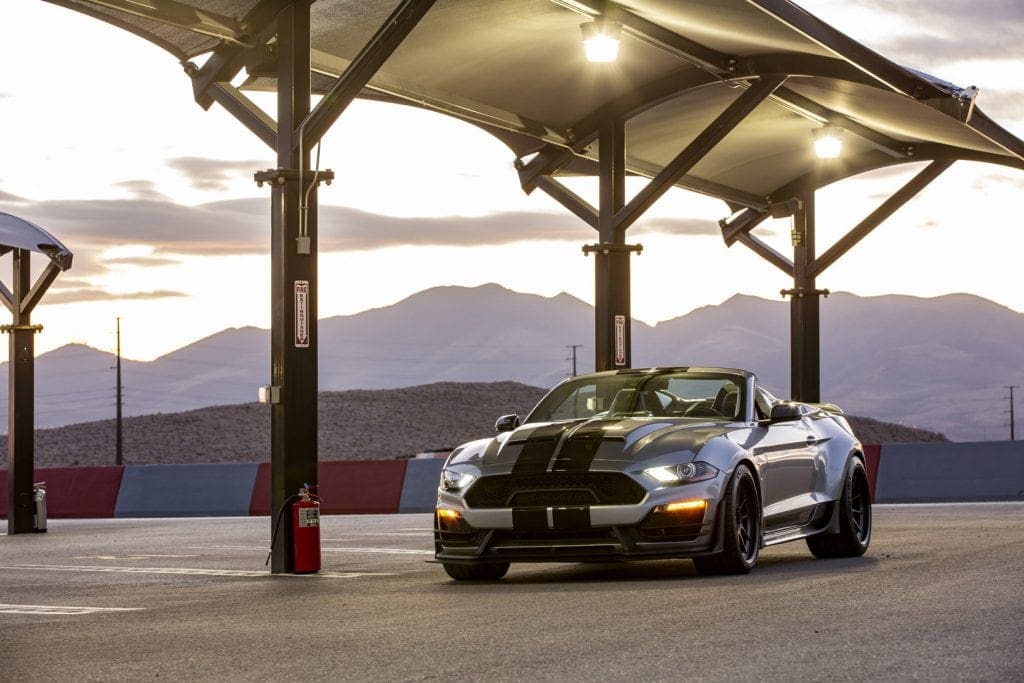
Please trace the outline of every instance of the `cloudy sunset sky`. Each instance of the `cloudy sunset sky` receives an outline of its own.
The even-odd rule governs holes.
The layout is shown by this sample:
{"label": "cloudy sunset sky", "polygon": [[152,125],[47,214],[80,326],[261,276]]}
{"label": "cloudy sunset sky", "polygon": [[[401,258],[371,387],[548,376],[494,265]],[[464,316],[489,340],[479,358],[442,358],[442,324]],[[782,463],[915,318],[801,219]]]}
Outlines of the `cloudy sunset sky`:
{"label": "cloudy sunset sky", "polygon": [[[4,122],[0,174],[0,209],[40,224],[75,252],[74,269],[61,275],[32,319],[46,327],[36,342],[40,352],[74,341],[112,350],[116,317],[121,316],[126,356],[148,360],[232,325],[269,326],[269,191],[252,182],[252,172],[274,166],[272,151],[216,105],[207,112],[194,103],[189,80],[172,56],[142,39],[71,11],[34,0],[0,0],[0,121]],[[470,125],[402,106],[357,101],[324,139],[320,166],[334,170],[337,180],[321,191],[320,317],[345,314],[390,304],[427,287],[495,282],[518,291],[551,296],[563,291],[593,302],[593,262],[579,250],[594,232],[541,193],[522,194],[507,147]],[[1024,192],[1024,171],[960,161],[820,278],[818,286],[865,295],[894,292],[924,296],[970,291],[1024,313],[1024,290],[1020,278],[1024,231],[1017,207]],[[891,59],[964,86],[979,86],[978,106],[1018,137],[1024,137],[1024,7],[1022,0],[858,0],[804,0],[800,5]],[[741,246],[726,249],[716,223],[729,212],[722,202],[674,190],[629,232],[645,249],[633,267],[633,316],[652,324],[741,293],[773,298],[792,282]],[[839,183],[819,194],[819,253],[921,168],[915,164]],[[787,220],[758,230],[776,249],[789,254]],[[659,272],[683,272],[703,285],[666,293]],[[596,184],[579,179],[572,188],[592,198]],[[0,259],[0,277],[10,282],[10,256]],[[730,279],[710,277],[723,267],[741,275]],[[273,107],[272,96],[253,95],[260,106]]]}

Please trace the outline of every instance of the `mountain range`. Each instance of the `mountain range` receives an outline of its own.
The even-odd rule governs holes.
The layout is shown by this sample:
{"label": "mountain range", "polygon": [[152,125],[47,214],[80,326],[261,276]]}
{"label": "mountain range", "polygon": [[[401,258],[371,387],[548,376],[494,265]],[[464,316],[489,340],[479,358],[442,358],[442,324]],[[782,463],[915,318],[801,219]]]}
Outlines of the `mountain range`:
{"label": "mountain range", "polygon": [[[974,295],[957,294],[925,299],[899,295],[865,297],[838,292],[821,302],[823,400],[838,403],[849,413],[942,432],[955,441],[1005,439],[1009,433],[1007,385],[1024,385],[1024,315]],[[550,298],[513,292],[495,284],[471,288],[442,287],[425,290],[393,305],[348,316],[320,320],[320,391],[409,387],[433,383],[511,381],[547,388],[569,375],[568,345],[579,344],[578,372],[593,369],[593,307],[565,293]],[[739,294],[716,306],[707,306],[654,326],[633,320],[633,365],[717,365],[751,369],[776,396],[789,395],[789,304]],[[227,329],[150,362],[123,360],[124,415],[180,412],[206,406],[255,402],[258,386],[269,383],[269,331],[253,327]],[[38,356],[36,364],[36,426],[51,427],[110,418],[115,411],[114,356],[74,343]],[[7,363],[0,364],[0,381],[6,381]]]}

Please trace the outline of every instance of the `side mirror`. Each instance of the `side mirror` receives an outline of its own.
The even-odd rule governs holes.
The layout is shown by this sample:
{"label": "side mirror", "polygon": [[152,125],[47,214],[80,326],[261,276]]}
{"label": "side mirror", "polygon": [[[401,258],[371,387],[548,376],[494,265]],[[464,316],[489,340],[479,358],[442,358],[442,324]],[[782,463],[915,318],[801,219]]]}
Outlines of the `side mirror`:
{"label": "side mirror", "polygon": [[796,421],[803,417],[798,404],[790,402],[778,403],[772,406],[770,417],[770,423],[773,424],[784,422]]}
{"label": "side mirror", "polygon": [[520,426],[521,422],[518,414],[509,414],[498,418],[494,425],[495,431],[499,433],[513,430]]}

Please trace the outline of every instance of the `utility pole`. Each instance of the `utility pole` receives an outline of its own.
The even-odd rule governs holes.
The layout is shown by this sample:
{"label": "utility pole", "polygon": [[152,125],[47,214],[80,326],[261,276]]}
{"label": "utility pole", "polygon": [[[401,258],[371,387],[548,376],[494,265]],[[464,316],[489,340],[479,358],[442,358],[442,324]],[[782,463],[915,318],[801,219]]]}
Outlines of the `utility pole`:
{"label": "utility pole", "polygon": [[571,356],[566,358],[566,360],[572,360],[572,372],[571,376],[573,377],[577,376],[577,349],[582,347],[584,345],[576,344],[571,345],[566,345],[566,348],[571,348]]}
{"label": "utility pole", "polygon": [[1014,389],[1020,387],[1017,385],[1004,385],[1009,391],[1009,395],[1008,397],[1010,405],[1009,411],[1010,419],[1010,440],[1015,441],[1015,424],[1014,401]]}
{"label": "utility pole", "polygon": [[122,394],[121,347],[120,322],[120,317],[117,317],[116,366],[116,454],[115,463],[119,466],[123,464],[122,406]]}

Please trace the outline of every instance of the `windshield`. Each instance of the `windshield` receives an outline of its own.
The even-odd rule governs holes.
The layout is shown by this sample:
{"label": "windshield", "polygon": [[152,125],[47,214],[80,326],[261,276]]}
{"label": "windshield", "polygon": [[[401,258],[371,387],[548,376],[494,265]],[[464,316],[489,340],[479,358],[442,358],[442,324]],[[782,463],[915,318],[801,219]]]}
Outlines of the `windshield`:
{"label": "windshield", "polygon": [[561,384],[544,397],[528,417],[526,422],[539,422],[569,420],[597,417],[653,416],[664,417],[692,417],[733,420],[744,414],[744,378],[739,375],[680,371],[654,374],[629,373],[585,376]]}

